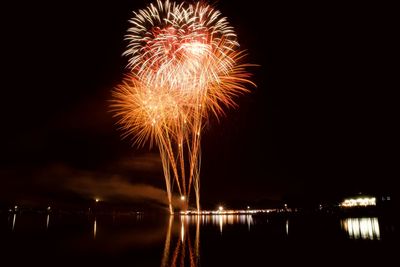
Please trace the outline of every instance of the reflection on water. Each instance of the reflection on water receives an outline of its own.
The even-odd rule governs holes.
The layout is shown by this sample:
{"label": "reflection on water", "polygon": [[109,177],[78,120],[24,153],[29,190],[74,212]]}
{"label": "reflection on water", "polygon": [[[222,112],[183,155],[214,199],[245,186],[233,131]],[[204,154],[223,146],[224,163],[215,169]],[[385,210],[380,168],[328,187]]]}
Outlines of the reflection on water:
{"label": "reflection on water", "polygon": [[234,215],[230,214],[225,214],[221,215],[211,215],[189,216],[183,216],[189,223],[194,222],[199,218],[200,222],[202,225],[209,224],[216,225],[218,226],[221,233],[223,232],[223,227],[226,225],[243,224],[247,224],[248,229],[250,232],[251,227],[253,224],[253,219],[252,215],[246,214],[248,215],[242,215],[244,214],[238,215],[239,214]]}
{"label": "reflection on water", "polygon": [[287,218],[286,223],[285,227],[286,225],[286,235],[290,234],[289,233],[289,221]]}
{"label": "reflection on water", "polygon": [[220,226],[219,227],[220,232],[222,235],[224,225],[243,224],[247,224],[248,230],[250,231],[253,220],[252,215],[245,215],[241,214],[243,215],[205,215],[201,216],[202,218],[202,224],[209,224],[209,223]]}
{"label": "reflection on water", "polygon": [[[200,220],[199,216],[195,216],[191,221],[188,216],[182,216],[180,219],[180,238],[176,238],[176,240],[173,239],[172,233],[174,218],[173,216],[170,216],[168,226],[165,242],[164,250],[162,259],[161,263],[161,267],[174,267],[178,266],[182,267],[186,266],[195,267],[200,266]],[[194,242],[191,239],[189,228],[189,223],[195,223],[196,229]]]}
{"label": "reflection on water", "polygon": [[341,224],[342,228],[346,231],[351,239],[366,239],[373,240],[375,239],[380,240],[380,231],[378,219],[376,216],[371,218],[348,218],[341,220]]}
{"label": "reflection on water", "polygon": [[[321,248],[324,253],[331,253],[325,247],[338,247],[349,244],[360,254],[366,253],[365,249],[373,254],[375,248],[383,245],[389,247],[396,239],[391,237],[396,229],[391,218],[383,217],[340,218],[334,217],[273,215],[237,214],[183,215],[174,216],[133,214],[105,214],[75,215],[52,213],[31,214],[19,212],[19,213],[0,214],[0,222],[4,218],[4,228],[0,227],[0,246],[4,247],[3,252],[19,259],[19,254],[30,254],[33,258],[47,250],[49,255],[58,255],[75,260],[88,255],[94,259],[94,266],[134,259],[133,266],[189,267],[210,266],[262,266],[266,264],[255,264],[256,260],[265,263],[265,251],[271,251],[279,256],[281,252],[297,253],[298,245],[311,240],[317,250]],[[361,250],[357,246],[362,242]],[[18,227],[15,223],[18,216]]]}
{"label": "reflection on water", "polygon": [[[161,263],[161,267],[174,267],[179,266],[181,267],[186,266],[195,267],[200,266],[200,226],[207,224],[218,226],[221,235],[225,225],[242,224],[246,224],[249,232],[253,221],[252,215],[200,215],[192,216],[182,215],[178,221],[174,221],[174,216],[169,217],[168,227],[166,235],[163,256]],[[174,223],[179,225],[179,235],[173,236]],[[190,226],[194,226],[195,230],[194,235],[194,241],[193,238],[193,231],[190,231]]]}
{"label": "reflection on water", "polygon": [[93,225],[93,238],[95,239],[96,238],[97,230],[97,222],[95,217]]}
{"label": "reflection on water", "polygon": [[48,229],[49,225],[50,214],[47,214],[46,223],[46,229]]}
{"label": "reflection on water", "polygon": [[15,228],[16,218],[16,214],[15,212],[13,216],[12,226],[12,230],[13,232]]}

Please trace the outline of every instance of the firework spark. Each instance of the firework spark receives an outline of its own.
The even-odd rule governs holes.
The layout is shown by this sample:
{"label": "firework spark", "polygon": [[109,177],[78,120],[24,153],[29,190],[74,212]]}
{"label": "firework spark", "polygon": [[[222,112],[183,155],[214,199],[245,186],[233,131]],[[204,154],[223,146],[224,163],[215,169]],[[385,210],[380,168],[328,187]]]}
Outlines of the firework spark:
{"label": "firework spark", "polygon": [[155,4],[151,4],[145,9],[139,10],[130,21],[131,25],[126,36],[129,43],[127,49],[123,54],[129,57],[128,64],[129,73],[121,84],[113,92],[113,107],[125,136],[133,136],[136,144],[141,146],[149,141],[151,147],[155,142],[159,149],[163,167],[171,213],[173,213],[172,200],[173,185],[175,184],[187,207],[192,186],[195,192],[197,209],[200,210],[200,190],[201,132],[210,115],[221,116],[224,112],[224,107],[236,107],[234,97],[247,91],[246,86],[253,83],[249,80],[250,74],[244,69],[250,65],[237,63],[242,61],[244,54],[240,49],[234,30],[220,12],[203,3],[189,4],[185,3],[179,4],[172,2],[158,0]]}

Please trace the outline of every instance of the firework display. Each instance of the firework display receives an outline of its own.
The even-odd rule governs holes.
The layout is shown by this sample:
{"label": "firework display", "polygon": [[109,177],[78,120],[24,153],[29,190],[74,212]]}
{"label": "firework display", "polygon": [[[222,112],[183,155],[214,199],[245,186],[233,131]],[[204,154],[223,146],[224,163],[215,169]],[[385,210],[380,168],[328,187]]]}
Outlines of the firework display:
{"label": "firework display", "polygon": [[173,192],[177,189],[187,210],[193,187],[197,210],[200,211],[200,196],[201,132],[211,115],[218,117],[224,114],[225,107],[235,107],[235,96],[248,92],[247,85],[254,85],[249,79],[251,75],[245,69],[251,65],[240,63],[245,55],[239,48],[235,32],[221,13],[203,2],[193,4],[158,1],[144,9],[134,12],[134,16],[130,21],[130,27],[126,36],[128,47],[123,54],[128,57],[128,66],[129,72],[124,80],[113,92],[113,102],[112,107],[125,136],[132,136],[137,145],[142,146],[147,143],[158,146],[162,162],[169,203],[169,211],[173,214]]}

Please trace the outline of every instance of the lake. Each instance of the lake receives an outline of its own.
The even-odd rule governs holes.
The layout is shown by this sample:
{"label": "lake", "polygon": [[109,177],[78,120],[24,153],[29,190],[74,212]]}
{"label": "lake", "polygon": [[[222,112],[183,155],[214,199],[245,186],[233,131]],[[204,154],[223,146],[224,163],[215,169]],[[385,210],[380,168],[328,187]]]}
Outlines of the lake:
{"label": "lake", "polygon": [[3,262],[9,262],[9,266],[72,266],[76,265],[101,266],[205,266],[286,266],[290,265],[303,266],[324,266],[328,265],[355,266],[397,266],[398,240],[394,219],[390,217],[379,216],[375,217],[342,217],[331,215],[217,215],[188,216],[134,213],[126,214],[94,215],[53,213],[55,214],[1,213],[0,218],[1,257]]}

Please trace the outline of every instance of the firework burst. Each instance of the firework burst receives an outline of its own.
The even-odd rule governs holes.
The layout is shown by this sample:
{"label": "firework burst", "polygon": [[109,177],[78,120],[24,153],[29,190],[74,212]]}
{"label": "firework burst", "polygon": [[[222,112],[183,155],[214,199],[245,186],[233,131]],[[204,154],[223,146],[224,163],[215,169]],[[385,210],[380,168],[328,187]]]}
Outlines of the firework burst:
{"label": "firework burst", "polygon": [[248,65],[240,63],[245,54],[240,50],[234,30],[220,12],[205,3],[188,4],[157,0],[156,4],[151,4],[146,8],[134,13],[126,38],[129,43],[127,49],[123,54],[129,58],[127,67],[131,71],[113,93],[113,107],[125,136],[133,136],[137,145],[143,145],[147,142],[157,144],[162,160],[171,214],[173,212],[172,201],[173,183],[188,206],[192,186],[195,190],[197,210],[200,210],[200,188],[201,132],[211,113],[218,117],[224,113],[224,107],[235,107],[234,97],[239,94],[247,92],[246,85],[253,84],[249,79],[250,75],[245,69]]}

